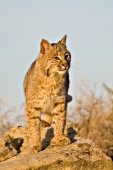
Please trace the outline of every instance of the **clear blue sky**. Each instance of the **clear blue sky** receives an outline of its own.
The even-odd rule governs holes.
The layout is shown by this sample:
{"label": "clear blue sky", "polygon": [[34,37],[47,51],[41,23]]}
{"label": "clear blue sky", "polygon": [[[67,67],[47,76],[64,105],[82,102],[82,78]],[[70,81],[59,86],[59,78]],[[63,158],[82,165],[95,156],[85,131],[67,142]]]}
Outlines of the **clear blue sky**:
{"label": "clear blue sky", "polygon": [[74,90],[77,83],[80,79],[87,80],[90,84],[97,83],[95,84],[100,85],[104,82],[112,87],[113,83],[113,0],[56,0],[39,0],[0,0],[0,96],[9,104],[14,106],[19,104],[24,101],[23,88],[23,82],[24,76],[27,70],[32,62],[37,56],[39,51],[39,47],[41,39],[44,38],[52,42],[56,42],[61,39],[66,33],[68,37],[67,42],[67,46],[70,51],[72,55],[72,63],[70,71],[70,78],[71,82],[70,87],[70,93],[74,95],[75,91]]}

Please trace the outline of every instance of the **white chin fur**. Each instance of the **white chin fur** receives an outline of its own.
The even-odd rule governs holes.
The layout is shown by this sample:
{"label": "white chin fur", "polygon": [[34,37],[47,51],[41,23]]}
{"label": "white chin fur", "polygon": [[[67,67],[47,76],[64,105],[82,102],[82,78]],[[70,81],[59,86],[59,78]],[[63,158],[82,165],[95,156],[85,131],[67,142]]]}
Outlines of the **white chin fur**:
{"label": "white chin fur", "polygon": [[62,70],[64,71],[57,71],[57,73],[61,74],[65,74],[66,72],[66,70]]}

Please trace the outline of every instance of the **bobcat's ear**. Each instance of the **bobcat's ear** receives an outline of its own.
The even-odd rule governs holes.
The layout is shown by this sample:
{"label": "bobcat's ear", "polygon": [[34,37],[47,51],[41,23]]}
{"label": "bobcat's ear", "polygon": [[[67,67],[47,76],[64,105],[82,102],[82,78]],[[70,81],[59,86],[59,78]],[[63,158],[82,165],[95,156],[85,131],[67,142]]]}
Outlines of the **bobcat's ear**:
{"label": "bobcat's ear", "polygon": [[43,39],[42,40],[40,46],[40,52],[44,54],[48,51],[49,51],[49,50],[51,46],[51,45],[47,40]]}
{"label": "bobcat's ear", "polygon": [[64,44],[65,46],[66,42],[67,36],[66,34],[59,42],[60,44]]}

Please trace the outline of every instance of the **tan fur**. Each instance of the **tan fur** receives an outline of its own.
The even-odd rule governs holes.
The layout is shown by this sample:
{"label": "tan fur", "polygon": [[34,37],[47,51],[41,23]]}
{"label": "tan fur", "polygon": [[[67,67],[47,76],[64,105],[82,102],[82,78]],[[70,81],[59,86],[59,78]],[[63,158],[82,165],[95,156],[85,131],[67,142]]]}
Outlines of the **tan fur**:
{"label": "tan fur", "polygon": [[40,52],[38,57],[32,64],[25,77],[24,84],[24,88],[26,99],[26,110],[27,124],[30,136],[30,147],[31,153],[34,153],[41,150],[41,141],[40,128],[41,124],[40,121],[41,113],[52,114],[54,126],[54,138],[52,139],[52,143],[55,144],[62,145],[66,145],[70,143],[69,139],[63,135],[66,121],[67,102],[68,98],[67,96],[69,85],[69,77],[68,70],[70,66],[71,56],[69,52],[66,47],[66,36],[64,36],[61,41],[55,44],[51,44],[46,40],[42,39],[40,46]]}

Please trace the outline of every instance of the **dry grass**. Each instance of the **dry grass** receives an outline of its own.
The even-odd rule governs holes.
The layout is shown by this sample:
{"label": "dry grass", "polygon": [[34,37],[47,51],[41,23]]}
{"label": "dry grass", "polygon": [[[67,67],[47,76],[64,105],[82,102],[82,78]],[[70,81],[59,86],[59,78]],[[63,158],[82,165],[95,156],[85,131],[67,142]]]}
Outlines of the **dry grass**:
{"label": "dry grass", "polygon": [[[113,138],[113,90],[108,87],[107,85],[103,84],[102,89],[102,93],[101,95],[97,97],[95,90],[90,89],[86,83],[82,82],[82,84],[80,84],[78,89],[76,91],[76,105],[74,111],[71,111],[70,116],[69,114],[69,119],[73,120],[74,124],[79,136],[86,138],[89,138],[99,146],[103,151],[104,152],[113,159],[113,142],[112,144]],[[76,120],[76,117],[79,118],[77,122]]]}
{"label": "dry grass", "polygon": [[11,108],[7,108],[7,107],[4,101],[0,98],[0,135],[2,134],[7,130],[12,127],[19,125],[24,125],[25,123],[25,119],[24,110],[23,112],[24,105],[22,104],[19,108],[19,109],[13,107]]}

